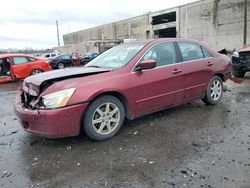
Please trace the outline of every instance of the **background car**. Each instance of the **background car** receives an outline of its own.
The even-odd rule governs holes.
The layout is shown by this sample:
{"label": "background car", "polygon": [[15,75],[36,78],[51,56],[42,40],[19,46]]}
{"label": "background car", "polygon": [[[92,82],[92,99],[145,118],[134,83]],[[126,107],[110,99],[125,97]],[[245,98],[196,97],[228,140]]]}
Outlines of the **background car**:
{"label": "background car", "polygon": [[151,113],[198,99],[202,99],[206,104],[211,105],[217,104],[221,100],[223,93],[223,84],[227,79],[231,77],[231,68],[230,59],[225,55],[220,54],[210,49],[204,45],[194,40],[176,39],[158,39],[129,43],[116,46],[106,51],[83,67],[55,71],[31,77],[25,79],[20,95],[17,99],[15,106],[15,111],[20,120],[22,127],[29,132],[47,137],[62,137],[78,135],[82,129],[90,139],[100,141],[108,139],[116,135],[122,127],[125,118],[132,119]]}
{"label": "background car", "polygon": [[250,71],[250,44],[246,44],[248,45],[244,45],[238,52],[234,52],[232,56],[232,65],[233,63],[232,71],[233,75],[238,78],[242,78],[244,77],[246,72],[249,71]]}
{"label": "background car", "polygon": [[44,59],[49,59],[54,57],[60,55],[59,53],[46,53],[48,54],[43,54],[38,57]]}
{"label": "background car", "polygon": [[81,64],[84,65],[92,60],[98,56],[98,53],[88,53],[86,54],[85,55],[85,56],[81,58]]}
{"label": "background car", "polygon": [[57,56],[50,58],[48,61],[50,65],[53,69],[62,69],[66,67],[73,66],[73,59],[71,55],[57,55]]}
{"label": "background car", "polygon": [[1,55],[0,56],[0,83],[6,82],[13,81],[17,79],[23,79],[31,75],[33,75],[52,70],[51,69],[51,68],[47,61],[28,55],[24,54],[3,54]]}

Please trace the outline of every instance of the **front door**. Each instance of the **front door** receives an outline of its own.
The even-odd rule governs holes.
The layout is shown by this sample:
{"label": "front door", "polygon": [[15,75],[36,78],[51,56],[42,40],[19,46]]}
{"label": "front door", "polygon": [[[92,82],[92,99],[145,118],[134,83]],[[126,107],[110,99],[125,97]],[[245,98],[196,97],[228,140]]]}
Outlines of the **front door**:
{"label": "front door", "polygon": [[8,58],[1,58],[0,61],[0,83],[3,83],[7,82],[12,81],[12,68],[10,58],[6,57]]}
{"label": "front door", "polygon": [[71,65],[72,65],[72,57],[68,55],[64,55],[62,58],[64,64],[68,66]]}

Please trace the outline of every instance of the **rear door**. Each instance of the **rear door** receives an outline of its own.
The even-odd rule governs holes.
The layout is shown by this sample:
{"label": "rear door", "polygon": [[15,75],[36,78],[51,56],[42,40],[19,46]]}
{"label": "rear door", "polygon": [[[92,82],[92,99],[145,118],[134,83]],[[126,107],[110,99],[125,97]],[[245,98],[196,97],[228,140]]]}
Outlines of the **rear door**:
{"label": "rear door", "polygon": [[165,107],[181,103],[183,96],[183,86],[182,73],[177,67],[178,58],[176,56],[176,52],[174,43],[170,42],[166,42],[155,45],[142,57],[141,61],[146,60],[156,60],[157,64],[156,68],[132,73],[132,81],[133,85],[137,85],[136,92],[140,94],[138,98],[135,102],[135,106],[137,107],[137,115],[145,114],[165,108]]}
{"label": "rear door", "polygon": [[180,54],[182,61],[179,65],[179,69],[183,70],[183,76],[184,96],[184,100],[186,101],[191,100],[197,98],[199,98],[204,95],[206,90],[207,84],[209,80],[213,74],[213,66],[214,64],[212,55],[208,52],[199,44],[194,42],[184,41],[178,41],[177,44],[178,50]]}

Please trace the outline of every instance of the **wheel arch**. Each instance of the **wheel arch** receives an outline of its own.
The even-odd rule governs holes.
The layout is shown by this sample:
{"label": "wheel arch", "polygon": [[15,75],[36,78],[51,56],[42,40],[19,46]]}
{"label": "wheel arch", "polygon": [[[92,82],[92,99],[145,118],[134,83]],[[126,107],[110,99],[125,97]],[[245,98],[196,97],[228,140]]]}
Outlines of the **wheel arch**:
{"label": "wheel arch", "polygon": [[131,115],[130,110],[128,105],[128,101],[127,99],[121,92],[117,91],[112,91],[113,90],[109,91],[105,91],[96,95],[93,97],[92,97],[91,101],[93,101],[102,96],[106,95],[110,95],[115,97],[120,100],[121,103],[123,104],[125,112],[125,117],[129,119],[131,118]]}
{"label": "wheel arch", "polygon": [[45,72],[44,71],[42,68],[38,67],[32,67],[29,75],[32,75],[32,72],[35,70],[40,70],[41,72]]}
{"label": "wheel arch", "polygon": [[65,63],[62,61],[58,61],[57,63],[56,61],[56,66],[58,69],[58,64],[60,63],[64,65],[65,68]]}
{"label": "wheel arch", "polygon": [[221,81],[225,82],[224,74],[220,73],[217,73],[213,76],[218,76],[223,80]]}
{"label": "wheel arch", "polygon": [[[96,95],[92,96],[90,101],[87,107],[88,108],[91,102],[95,100],[100,97],[107,95],[110,95],[115,97],[123,104],[125,112],[125,117],[128,119],[132,119],[131,112],[129,108],[127,99],[122,93],[118,91],[111,90],[109,91],[105,91]],[[83,127],[82,125],[83,119],[87,109],[82,113],[80,120],[80,134],[84,133],[83,132]]]}

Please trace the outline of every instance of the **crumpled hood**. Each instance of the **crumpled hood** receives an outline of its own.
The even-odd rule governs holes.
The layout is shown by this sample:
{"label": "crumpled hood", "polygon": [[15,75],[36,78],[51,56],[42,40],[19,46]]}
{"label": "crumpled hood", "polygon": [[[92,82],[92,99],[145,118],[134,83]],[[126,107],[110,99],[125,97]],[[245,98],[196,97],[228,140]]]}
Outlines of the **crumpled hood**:
{"label": "crumpled hood", "polygon": [[245,45],[240,49],[239,50],[238,52],[250,52],[250,43]]}
{"label": "crumpled hood", "polygon": [[79,68],[69,68],[58,70],[47,72],[29,77],[24,80],[23,86],[23,90],[33,96],[38,96],[41,91],[43,83],[48,82],[58,81],[76,77],[81,77],[96,74],[110,71],[110,69],[99,68],[85,67],[81,67]]}

